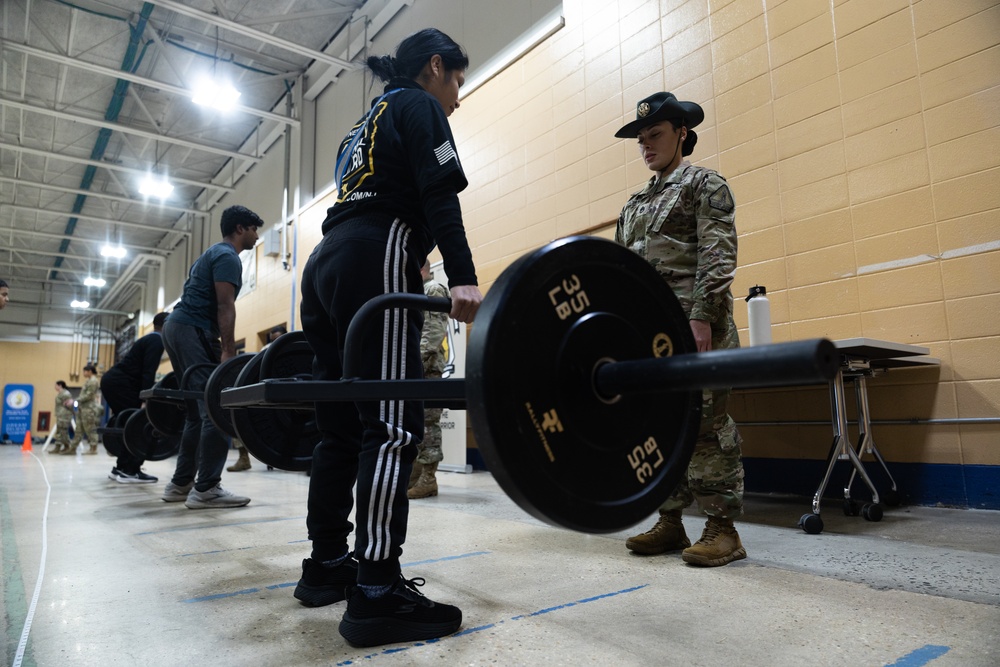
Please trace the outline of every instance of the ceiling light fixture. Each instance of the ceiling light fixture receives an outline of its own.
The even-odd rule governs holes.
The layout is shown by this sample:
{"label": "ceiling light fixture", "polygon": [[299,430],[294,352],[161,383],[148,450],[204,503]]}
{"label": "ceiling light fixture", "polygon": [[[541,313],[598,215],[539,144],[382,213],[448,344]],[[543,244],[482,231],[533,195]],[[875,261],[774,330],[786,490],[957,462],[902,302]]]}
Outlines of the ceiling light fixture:
{"label": "ceiling light fixture", "polygon": [[215,80],[206,77],[199,80],[193,88],[192,101],[196,104],[209,107],[225,113],[235,108],[241,93],[234,88],[232,84],[227,81]]}
{"label": "ceiling light fixture", "polygon": [[218,75],[219,29],[216,25],[216,35],[215,52],[213,56],[212,71],[211,76],[204,75],[197,80],[192,90],[192,101],[196,104],[209,107],[225,113],[235,108],[237,101],[241,94],[231,83]]}
{"label": "ceiling light fixture", "polygon": [[147,173],[144,179],[140,184],[139,191],[143,196],[157,198],[163,200],[170,196],[174,188],[165,175],[157,177],[155,173],[159,171],[158,165],[159,161],[158,140],[154,144],[154,166],[152,171]]}
{"label": "ceiling light fixture", "polygon": [[90,303],[87,301],[83,301],[73,300],[70,304],[72,308],[81,309],[86,309],[90,307]]}
{"label": "ceiling light fixture", "polygon": [[145,179],[140,183],[139,192],[145,196],[166,199],[174,191],[174,186],[164,177],[160,180],[150,173],[146,175]]}
{"label": "ceiling light fixture", "polygon": [[116,246],[106,245],[101,248],[101,255],[105,257],[120,259],[124,258],[127,253],[126,249],[120,245]]}
{"label": "ceiling light fixture", "polygon": [[92,287],[104,287],[106,284],[106,280],[102,278],[96,278],[89,276],[84,280],[85,286]]}

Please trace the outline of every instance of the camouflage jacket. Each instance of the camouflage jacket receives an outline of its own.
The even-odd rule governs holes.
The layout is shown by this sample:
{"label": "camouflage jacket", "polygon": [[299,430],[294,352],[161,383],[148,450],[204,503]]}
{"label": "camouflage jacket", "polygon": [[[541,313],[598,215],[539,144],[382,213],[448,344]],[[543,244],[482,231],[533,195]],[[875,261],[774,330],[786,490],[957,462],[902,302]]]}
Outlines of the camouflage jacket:
{"label": "camouflage jacket", "polygon": [[96,376],[92,376],[85,381],[77,400],[78,406],[81,411],[86,410],[95,411],[99,409],[99,382]]}
{"label": "camouflage jacket", "polygon": [[[72,406],[73,396],[66,388],[57,393],[55,400],[55,416],[57,421],[67,421],[71,419],[73,415],[73,410]],[[69,407],[64,404],[67,400],[70,401]]]}
{"label": "camouflage jacket", "polygon": [[[424,321],[421,339],[421,354],[425,376],[431,374],[441,375],[445,364],[444,343],[447,337],[447,329],[449,325],[449,313],[433,312],[429,311],[424,313]],[[429,278],[424,284],[425,296],[434,297],[450,298],[450,292],[444,285]]]}
{"label": "camouflage jacket", "polygon": [[730,189],[724,178],[713,170],[692,165],[685,159],[672,174],[663,177],[653,176],[642,190],[632,195],[623,209],[617,224],[615,241],[628,247],[647,260],[672,288],[689,318],[719,323],[732,314],[733,300],[730,289],[737,266],[737,235],[735,225],[735,203]]}

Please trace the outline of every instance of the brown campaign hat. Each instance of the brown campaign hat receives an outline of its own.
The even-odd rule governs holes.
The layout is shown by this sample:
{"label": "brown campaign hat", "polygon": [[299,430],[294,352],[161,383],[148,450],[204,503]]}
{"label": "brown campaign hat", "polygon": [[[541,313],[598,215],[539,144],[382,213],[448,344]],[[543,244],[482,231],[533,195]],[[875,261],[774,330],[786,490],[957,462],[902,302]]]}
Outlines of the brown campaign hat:
{"label": "brown campaign hat", "polygon": [[617,138],[637,138],[638,131],[647,126],[667,120],[679,120],[681,124],[690,129],[701,123],[704,119],[704,110],[695,102],[679,101],[671,92],[658,92],[639,101],[636,107],[636,120],[625,125],[614,134]]}

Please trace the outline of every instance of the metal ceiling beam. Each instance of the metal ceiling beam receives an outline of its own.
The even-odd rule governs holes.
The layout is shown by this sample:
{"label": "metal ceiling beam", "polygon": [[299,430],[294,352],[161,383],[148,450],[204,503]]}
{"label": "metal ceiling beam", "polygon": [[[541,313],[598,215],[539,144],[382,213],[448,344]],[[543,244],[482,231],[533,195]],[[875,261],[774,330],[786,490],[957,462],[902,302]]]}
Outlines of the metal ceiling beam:
{"label": "metal ceiling beam", "polygon": [[324,53],[240,24],[188,6],[173,0],[153,0],[153,4],[169,9],[175,12],[265,43],[297,54],[310,57],[318,61],[337,66],[343,69],[357,69],[356,65],[340,58]]}
{"label": "metal ceiling beam", "polygon": [[[4,261],[1,265],[25,269],[36,270],[48,273],[52,268],[49,266],[41,266],[37,264],[25,264],[13,262],[8,262]],[[79,286],[83,283],[79,281],[59,281],[55,279],[47,278],[29,278],[25,280],[37,281],[45,283],[58,282]],[[59,267],[59,273],[72,273],[87,276],[92,274],[87,271],[63,267]]]}
{"label": "metal ceiling beam", "polygon": [[[414,0],[368,0],[356,10],[348,22],[348,26],[362,18],[367,22],[367,29],[359,31],[354,37],[350,38],[350,28],[339,35],[324,48],[328,51],[335,51],[341,48],[340,57],[349,61],[362,51],[403,7],[411,5]],[[328,67],[320,72],[315,64],[307,69],[306,79],[310,83],[303,96],[306,101],[314,101],[326,87],[337,80],[343,71],[353,69],[357,67]],[[349,43],[343,43],[349,39]]]}
{"label": "metal ceiling beam", "polygon": [[[69,194],[108,199],[146,207],[163,208],[201,215],[208,215],[203,211],[164,203],[154,204],[142,200],[117,195],[113,195],[95,191],[76,188],[69,188],[10,177],[0,176],[0,182],[10,182],[25,187],[32,187],[61,192]],[[64,213],[63,215],[78,217],[76,213]]]}
{"label": "metal ceiling beam", "polygon": [[249,27],[259,25],[267,25],[293,21],[331,16],[336,16],[342,14],[351,14],[355,9],[354,7],[344,6],[334,8],[306,11],[296,13],[265,16],[252,19],[246,19],[241,22],[242,25]]}
{"label": "metal ceiling beam", "polygon": [[[116,170],[141,176],[148,174],[148,170],[129,167],[107,162],[75,157],[56,152],[41,150],[4,142],[0,142],[0,150],[8,150],[50,158],[112,170]],[[172,183],[221,190],[231,193],[235,188],[213,183],[180,178],[172,175],[170,179]]]}
{"label": "metal ceiling beam", "polygon": [[[4,227],[0,227],[0,233],[9,232],[20,237],[26,236],[40,238],[49,238],[59,240],[65,238],[65,234],[58,234],[54,233]],[[150,247],[124,243],[118,244],[125,248],[146,252],[156,252],[169,254],[169,251],[163,248]],[[73,240],[88,244],[99,246],[103,246],[106,242],[105,240],[89,238],[85,238],[75,234],[74,233]],[[79,255],[67,255],[67,257],[79,257]],[[13,251],[18,251],[18,248],[8,248]]]}
{"label": "metal ceiling beam", "polygon": [[[5,248],[3,252],[8,252],[15,255],[35,255],[49,257],[59,257],[84,264],[93,264],[95,261],[103,263],[107,260],[99,256],[88,256],[75,254],[71,254],[64,252],[48,251],[29,248],[15,248]],[[51,270],[51,267],[36,266],[31,267],[43,270]],[[87,275],[93,275],[93,271],[88,268]],[[61,265],[58,271],[64,271]],[[73,240],[79,240],[74,235]]]}
{"label": "metal ceiling beam", "polygon": [[[177,234],[187,237],[191,237],[191,232],[169,228],[156,227],[148,223],[143,223],[126,221],[103,218],[64,211],[57,211],[8,203],[0,202],[0,208],[6,207],[17,210],[65,218],[70,215],[81,220],[85,220],[118,226],[139,229],[150,232],[159,232],[165,234]],[[208,214],[204,211],[203,216]]]}
{"label": "metal ceiling beam", "polygon": [[[206,34],[152,18],[150,22],[151,29],[146,32],[160,45],[166,55],[173,50],[188,50],[209,58],[214,57],[197,51],[195,45],[205,45],[201,48],[215,49],[215,38],[209,38]],[[255,72],[266,76],[267,70],[280,73],[283,78],[297,76],[296,72],[299,68],[297,63],[282,57],[278,57],[263,53],[229,41],[219,40],[218,49],[229,52],[233,58],[240,57],[253,63],[252,67]],[[219,60],[219,64],[232,65],[243,71],[247,67],[227,57],[225,60]],[[184,77],[178,74],[178,80],[182,81]]]}
{"label": "metal ceiling beam", "polygon": [[[125,80],[145,86],[158,89],[181,97],[188,98],[192,97],[192,90],[132,74],[128,72],[83,61],[23,44],[0,38],[0,47],[7,50],[22,53],[68,66],[108,76],[112,78]],[[241,105],[235,105],[234,110],[278,122],[291,124],[296,127],[300,124],[298,120],[279,114]]]}
{"label": "metal ceiling beam", "polygon": [[0,106],[23,110],[51,116],[71,122],[77,122],[144,137],[150,140],[179,145],[235,159],[246,160],[255,163],[261,162],[261,158],[208,145],[176,138],[147,131],[116,123],[90,118],[77,114],[59,111],[0,96]]}

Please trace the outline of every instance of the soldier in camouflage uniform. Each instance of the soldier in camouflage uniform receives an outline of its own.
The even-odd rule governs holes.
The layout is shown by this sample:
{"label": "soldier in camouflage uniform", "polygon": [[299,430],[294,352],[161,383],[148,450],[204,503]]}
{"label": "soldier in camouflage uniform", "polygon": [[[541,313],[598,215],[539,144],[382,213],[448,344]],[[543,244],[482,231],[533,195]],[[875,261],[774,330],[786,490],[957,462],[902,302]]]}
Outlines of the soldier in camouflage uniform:
{"label": "soldier in camouflage uniform", "polygon": [[[425,408],[424,421],[424,436],[414,463],[407,495],[411,499],[418,499],[438,495],[436,472],[439,462],[443,459],[440,423],[442,408]],[[424,378],[441,378],[445,364],[445,352],[443,346],[447,336],[449,317],[447,313],[433,312],[425,312],[420,345]],[[425,295],[429,297],[450,298],[450,293],[447,287],[433,279],[429,263],[426,261],[421,271]]]}
{"label": "soldier in camouflage uniform", "polygon": [[[732,193],[724,178],[711,169],[695,166],[682,158],[691,154],[698,137],[692,129],[704,119],[704,111],[695,103],[678,101],[672,93],[659,92],[638,102],[636,119],[616,132],[617,137],[637,138],[646,167],[655,172],[643,189],[630,197],[617,223],[616,240],[649,261],[674,292],[688,318],[698,351],[739,347],[730,288],[736,271],[737,240]],[[742,515],[744,474],[741,459],[741,438],[727,408],[729,389],[703,392],[702,419],[696,446],[685,478],[659,510],[659,521],[650,531],[627,539],[626,547],[639,554],[654,554],[683,549],[682,560],[696,565],[719,566],[746,556],[732,520]],[[701,539],[691,547],[681,521],[681,511],[695,500],[708,519]]]}
{"label": "soldier in camouflage uniform", "polygon": [[55,383],[56,396],[55,401],[56,434],[51,453],[60,453],[71,452],[69,431],[73,414],[73,398],[64,381],[60,380]]}
{"label": "soldier in camouflage uniform", "polygon": [[88,439],[89,448],[85,454],[96,454],[98,440],[97,429],[102,409],[99,391],[100,391],[99,382],[96,376],[97,370],[93,364],[87,364],[83,370],[85,379],[83,387],[77,400],[78,408],[77,428],[73,440],[70,444],[70,453],[74,453],[84,436]]}

